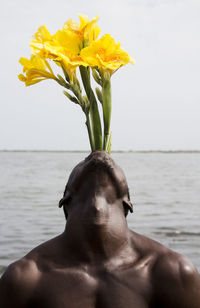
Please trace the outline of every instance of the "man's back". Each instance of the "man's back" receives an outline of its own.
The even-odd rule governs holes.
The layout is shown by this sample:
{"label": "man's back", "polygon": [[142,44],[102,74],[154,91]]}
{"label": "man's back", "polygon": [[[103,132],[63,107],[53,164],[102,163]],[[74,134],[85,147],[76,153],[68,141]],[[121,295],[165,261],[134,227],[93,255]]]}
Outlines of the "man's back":
{"label": "man's back", "polygon": [[115,259],[104,262],[98,260],[93,264],[85,263],[79,263],[63,251],[63,242],[62,235],[55,238],[39,246],[32,251],[24,258],[10,266],[2,278],[0,286],[0,307],[7,308],[31,308],[35,307],[40,308],[75,308],[79,307],[84,308],[109,308],[113,307],[118,308],[129,308],[134,307],[138,308],[163,307],[200,308],[199,288],[199,277],[192,265],[183,257],[175,253],[156,242],[130,231],[133,247],[133,254],[119,259],[117,263]]}

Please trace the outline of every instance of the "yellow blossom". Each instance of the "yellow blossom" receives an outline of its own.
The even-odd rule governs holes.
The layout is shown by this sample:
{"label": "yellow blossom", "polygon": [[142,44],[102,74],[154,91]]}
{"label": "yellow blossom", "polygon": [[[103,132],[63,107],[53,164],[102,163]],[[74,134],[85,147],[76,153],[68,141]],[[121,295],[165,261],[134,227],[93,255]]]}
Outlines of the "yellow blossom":
{"label": "yellow blossom", "polygon": [[82,49],[80,54],[83,60],[88,63],[89,66],[93,67],[98,66],[102,72],[106,70],[109,71],[111,75],[118,69],[122,66],[123,66],[130,62],[134,65],[134,61],[129,55],[129,54],[122,49],[119,42],[115,43],[114,39],[109,35],[111,34],[106,34],[102,36],[102,38],[97,41],[93,41],[91,45],[83,49]]}
{"label": "yellow blossom", "polygon": [[35,34],[36,41],[37,40],[41,42],[43,42],[51,40],[52,37],[49,31],[46,26],[47,25],[42,25],[44,26],[39,27],[38,31]]}
{"label": "yellow blossom", "polygon": [[70,19],[65,23],[62,30],[59,30],[52,36],[45,25],[41,26],[35,34],[33,39],[30,43],[32,50],[33,54],[36,54],[43,58],[55,60],[56,64],[61,65],[65,70],[72,81],[73,75],[76,71],[77,66],[84,65],[82,66],[87,66],[87,63],[84,63],[80,56],[80,52],[83,47],[86,46],[97,38],[101,30],[96,24],[98,20],[98,16],[95,17],[90,21],[88,17],[84,15],[79,14],[80,24]]}
{"label": "yellow blossom", "polygon": [[52,70],[48,62],[44,59],[36,55],[32,55],[30,59],[30,60],[26,58],[20,58],[19,62],[23,67],[23,71],[24,75],[19,73],[18,77],[20,81],[25,82],[25,85],[28,86],[35,84],[43,80],[48,79],[52,79],[56,80],[56,76],[54,75]]}
{"label": "yellow blossom", "polygon": [[73,75],[76,71],[76,68],[81,65],[87,66],[85,65],[88,65],[84,63],[79,54],[80,54],[80,49],[81,41],[80,37],[76,34],[68,30],[58,30],[53,37],[53,41],[48,47],[51,54],[55,56],[54,61],[59,65],[61,64],[69,76],[70,80],[72,80],[73,76]]}
{"label": "yellow blossom", "polygon": [[99,18],[98,14],[97,16],[96,16],[90,21],[88,17],[82,14],[79,14],[79,16],[80,24],[71,19],[70,19],[64,24],[63,29],[69,30],[70,31],[78,35],[80,38],[82,42],[82,48],[89,45],[92,41],[96,40],[101,30],[96,24]]}
{"label": "yellow blossom", "polygon": [[70,19],[65,23],[62,30],[59,30],[52,36],[45,25],[41,26],[35,34],[33,39],[30,43],[32,50],[33,54],[36,54],[43,58],[50,59],[54,60],[57,64],[62,66],[65,70],[69,76],[70,80],[73,80],[73,75],[76,71],[77,66],[84,65],[82,66],[87,66],[87,63],[84,63],[80,56],[80,52],[83,47],[86,46],[97,38],[100,32],[100,28],[96,24],[98,16],[94,17],[90,22],[89,17],[79,14],[80,24]]}
{"label": "yellow blossom", "polygon": [[48,46],[51,41],[52,41],[52,37],[49,31],[46,26],[47,25],[42,25],[44,26],[39,27],[37,32],[34,35],[33,39],[30,43],[30,46],[32,50],[33,54],[37,54],[45,58],[51,58],[51,55],[49,49],[48,51]]}
{"label": "yellow blossom", "polygon": [[43,26],[39,28],[30,44],[33,53],[39,55],[40,57],[54,60],[56,64],[61,65],[65,70],[69,76],[71,81],[76,70],[76,67],[82,65],[86,65],[82,60],[79,55],[82,44],[82,40],[80,36],[74,32],[67,29],[59,30],[53,35],[51,36],[49,32],[46,27],[47,26]]}

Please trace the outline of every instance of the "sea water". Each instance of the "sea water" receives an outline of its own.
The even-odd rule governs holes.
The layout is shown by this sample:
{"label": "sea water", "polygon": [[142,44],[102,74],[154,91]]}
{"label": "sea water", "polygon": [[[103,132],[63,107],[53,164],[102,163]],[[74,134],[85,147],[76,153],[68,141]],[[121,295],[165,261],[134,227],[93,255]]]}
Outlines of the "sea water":
{"label": "sea water", "polygon": [[[172,249],[189,257],[200,271],[200,153],[113,153],[112,157],[123,169],[127,178],[132,202],[134,206],[134,213],[128,215],[128,223],[130,228],[137,232],[152,238],[162,243]],[[62,196],[65,185],[72,168],[89,154],[82,152],[0,152],[0,270],[1,274],[10,263],[22,257],[37,245],[63,232],[65,225],[65,221],[62,209],[58,209],[58,203]]]}

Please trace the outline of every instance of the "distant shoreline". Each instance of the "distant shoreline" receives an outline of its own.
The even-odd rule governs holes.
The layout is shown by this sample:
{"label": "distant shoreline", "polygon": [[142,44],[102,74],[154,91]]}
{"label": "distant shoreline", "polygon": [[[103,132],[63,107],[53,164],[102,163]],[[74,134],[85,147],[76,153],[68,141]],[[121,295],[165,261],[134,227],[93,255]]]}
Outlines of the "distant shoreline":
{"label": "distant shoreline", "polygon": [[[200,150],[134,150],[125,151],[121,150],[113,150],[112,153],[138,153],[147,154],[152,153],[157,154],[155,153],[166,154],[200,154]],[[15,153],[13,152],[20,153],[90,153],[90,151],[82,150],[30,150],[32,149],[28,150],[22,149],[24,150],[16,150],[18,149],[10,150],[2,149],[1,151],[0,149],[0,153],[4,152],[8,152]]]}

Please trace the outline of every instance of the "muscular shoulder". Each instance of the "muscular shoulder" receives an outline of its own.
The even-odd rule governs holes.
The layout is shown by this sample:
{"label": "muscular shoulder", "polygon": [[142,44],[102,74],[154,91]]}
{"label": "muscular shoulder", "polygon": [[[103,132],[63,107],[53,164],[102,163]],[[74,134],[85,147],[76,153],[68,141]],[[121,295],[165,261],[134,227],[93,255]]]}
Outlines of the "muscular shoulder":
{"label": "muscular shoulder", "polygon": [[39,272],[36,263],[31,259],[25,257],[9,266],[3,275],[0,280],[0,307],[5,307],[12,308],[18,307],[22,308],[25,307],[28,301],[39,278]]}
{"label": "muscular shoulder", "polygon": [[158,295],[161,301],[165,300],[169,307],[175,307],[196,308],[200,307],[200,278],[198,273],[196,269],[189,259],[185,257],[170,250],[167,250],[165,254],[159,255],[156,263],[154,267],[154,275],[153,280],[157,290],[159,291]]}
{"label": "muscular shoulder", "polygon": [[165,252],[158,254],[156,262],[154,268],[155,274],[163,278],[170,283],[175,282],[179,285],[180,285],[184,284],[185,286],[189,283],[190,283],[192,278],[198,274],[196,269],[189,259],[186,257],[166,248]]}
{"label": "muscular shoulder", "polygon": [[[33,293],[39,283],[43,273],[52,269],[55,264],[54,260],[57,260],[58,253],[60,245],[60,238],[59,236],[38,246],[31,251],[23,258],[16,262],[9,265],[7,269],[3,275],[0,280],[0,307],[13,308],[26,308],[30,299],[31,299]],[[9,295],[12,294],[12,296]]]}
{"label": "muscular shoulder", "polygon": [[151,269],[150,267],[152,285],[156,300],[154,305],[174,308],[200,308],[200,277],[196,269],[189,259],[182,255],[175,252],[161,244],[149,238],[133,232],[132,236],[134,240],[134,244],[137,250],[139,255],[148,256],[151,261]]}

